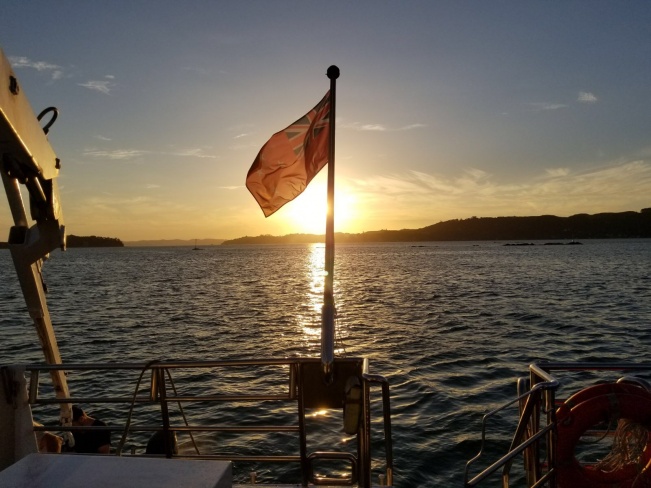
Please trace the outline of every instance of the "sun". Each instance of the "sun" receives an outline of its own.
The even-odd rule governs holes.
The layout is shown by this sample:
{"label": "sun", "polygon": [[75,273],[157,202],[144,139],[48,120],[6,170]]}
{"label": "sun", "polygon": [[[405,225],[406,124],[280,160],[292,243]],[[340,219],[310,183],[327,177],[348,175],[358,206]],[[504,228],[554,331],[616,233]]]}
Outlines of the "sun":
{"label": "sun", "polygon": [[[325,234],[327,198],[326,178],[317,177],[310,184],[303,193],[283,207],[286,225],[290,233]],[[335,232],[345,232],[347,227],[358,216],[353,195],[347,191],[345,186],[335,187]]]}

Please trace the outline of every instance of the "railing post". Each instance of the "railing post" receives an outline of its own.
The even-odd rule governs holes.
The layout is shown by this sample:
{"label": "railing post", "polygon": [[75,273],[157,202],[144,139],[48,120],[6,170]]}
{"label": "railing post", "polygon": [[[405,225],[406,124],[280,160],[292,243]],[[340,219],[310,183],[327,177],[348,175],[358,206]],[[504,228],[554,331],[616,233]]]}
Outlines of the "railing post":
{"label": "railing post", "polygon": [[299,434],[299,445],[301,469],[301,474],[302,486],[307,486],[309,477],[309,462],[307,456],[306,434],[305,415],[305,401],[304,394],[305,394],[303,369],[301,364],[296,364],[298,387],[298,400],[297,404],[298,408]]}
{"label": "railing post", "polygon": [[555,389],[550,389],[545,392],[545,396],[547,413],[547,419],[548,425],[552,425],[555,427],[547,434],[547,455],[548,469],[552,471],[549,487],[552,488],[557,488],[556,466],[557,460],[557,430],[555,400]]}
{"label": "railing post", "polygon": [[370,475],[371,470],[370,447],[371,428],[370,407],[370,382],[364,377],[362,384],[362,422],[360,422],[360,430],[358,442],[359,448],[359,486],[365,488],[371,488],[371,482]]}
{"label": "railing post", "polygon": [[166,392],[166,383],[165,374],[167,370],[164,368],[157,368],[155,367],[158,383],[159,396],[163,427],[163,444],[166,457],[170,459],[173,455],[173,446],[170,434],[170,428],[169,413]]}

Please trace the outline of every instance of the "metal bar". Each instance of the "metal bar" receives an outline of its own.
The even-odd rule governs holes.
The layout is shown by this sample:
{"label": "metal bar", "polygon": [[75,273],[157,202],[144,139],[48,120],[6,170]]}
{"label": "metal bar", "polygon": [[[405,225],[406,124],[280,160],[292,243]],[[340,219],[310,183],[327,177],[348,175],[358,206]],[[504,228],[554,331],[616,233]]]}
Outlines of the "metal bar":
{"label": "metal bar", "polygon": [[370,452],[371,440],[371,423],[370,400],[370,383],[365,374],[362,374],[362,419],[358,441],[361,446],[360,451],[359,474],[358,478],[360,487],[366,488],[370,488],[371,484],[371,456]]}
{"label": "metal bar", "polygon": [[[204,361],[164,361],[149,363],[77,363],[55,364],[26,364],[24,366],[27,371],[34,370],[46,371],[59,369],[83,371],[102,370],[130,370],[155,369],[159,368],[164,369],[182,369],[186,368],[191,369],[204,368],[227,367],[281,365],[289,365],[309,363],[319,363],[319,358],[293,358],[291,359],[259,359]],[[366,360],[361,357],[347,357],[345,358],[338,358],[338,362],[358,362]]]}
{"label": "metal bar", "polygon": [[551,481],[550,482],[549,488],[556,488],[555,478],[556,474],[556,470],[552,468],[545,474],[540,477],[537,482],[529,488],[537,488],[542,487],[547,481]]}
{"label": "metal bar", "polygon": [[11,213],[14,221],[14,225],[18,227],[23,227],[27,228],[29,226],[19,185],[17,179],[9,177],[5,170],[0,170]]}
{"label": "metal bar", "polygon": [[642,371],[647,370],[651,370],[651,364],[642,364],[644,365],[627,363],[614,363],[582,362],[574,363],[560,362],[541,362],[530,365],[530,368],[534,368],[538,371],[550,371],[555,370],[576,371],[585,370],[608,371],[633,371],[637,370]]}
{"label": "metal bar", "polygon": [[[254,432],[265,433],[295,433],[300,431],[299,426],[178,426],[178,427],[170,425],[169,430],[179,432],[219,432],[242,433],[250,433]],[[115,431],[124,432],[124,426],[115,425],[91,427],[93,426],[75,426],[46,425],[42,426],[34,426],[33,431],[75,431],[92,430]],[[129,426],[128,432],[154,432],[162,430],[160,425],[148,425],[146,426]]]}
{"label": "metal bar", "polygon": [[238,455],[196,455],[191,456],[175,456],[176,459],[194,459],[217,460],[249,462],[276,462],[280,463],[297,462],[301,462],[300,456],[289,456],[285,455],[273,456],[260,456]]}
{"label": "metal bar", "polygon": [[329,130],[328,163],[327,194],[327,207],[325,237],[325,269],[324,292],[324,302],[322,312],[321,350],[321,360],[324,374],[328,380],[332,381],[332,372],[334,357],[334,318],[335,312],[333,286],[334,278],[334,260],[335,246],[334,223],[335,173],[335,125],[336,103],[336,82],[340,73],[336,66],[330,66],[327,71],[327,75],[330,80],[329,105]]}
{"label": "metal bar", "polygon": [[[242,402],[265,401],[274,401],[293,402],[293,400],[286,395],[215,395],[211,396],[195,396],[173,397],[167,397],[168,402],[191,402],[200,401],[223,402]],[[55,404],[64,403],[68,404],[89,403],[130,403],[134,402],[133,397],[112,397],[102,398],[100,402],[96,397],[69,397],[61,400],[39,398],[32,404],[39,405]],[[150,403],[153,401],[148,397],[137,397],[134,403]]]}
{"label": "metal bar", "polygon": [[557,429],[555,428],[557,424],[555,401],[555,389],[550,389],[545,392],[545,396],[547,417],[547,425],[554,427],[548,431],[547,438],[547,462],[549,467],[547,475],[550,479],[550,483],[549,488],[557,488],[556,466],[557,456]]}
{"label": "metal bar", "polygon": [[475,486],[486,478],[494,473],[507,462],[519,454],[527,447],[545,435],[550,430],[555,426],[547,426],[519,446],[516,450],[511,451],[489,466],[469,481],[464,482],[464,486],[467,487]]}
{"label": "metal bar", "polygon": [[166,385],[165,370],[163,369],[156,370],[161,412],[163,427],[163,445],[166,457],[170,459],[173,455],[173,447],[171,444],[169,435],[170,433],[170,423],[168,407],[168,401],[166,397]]}
{"label": "metal bar", "polygon": [[[485,442],[486,425],[489,418],[518,402],[530,395],[535,391],[550,388],[556,388],[559,384],[555,380],[549,383],[539,383],[534,386],[530,390],[501,406],[485,414],[482,419],[482,439],[479,453],[467,462],[464,474],[464,479],[467,487],[470,466],[473,464],[482,456]],[[501,464],[494,463],[495,469],[497,469],[503,465]],[[501,459],[508,459],[508,454]],[[488,471],[487,467],[482,473]]]}
{"label": "metal bar", "polygon": [[370,383],[377,383],[381,385],[382,389],[383,415],[385,442],[385,452],[387,479],[388,486],[391,486],[393,482],[393,458],[392,435],[390,399],[389,382],[382,376],[365,373],[362,377]]}
{"label": "metal bar", "polygon": [[[509,452],[515,449],[520,443],[526,432],[532,414],[541,397],[541,390],[536,390],[527,396],[524,409],[521,415],[511,444],[509,448]],[[503,466],[503,476],[508,477],[512,464],[513,459],[509,459]]]}
{"label": "metal bar", "polygon": [[297,377],[299,388],[297,406],[297,410],[299,425],[299,447],[301,467],[301,476],[302,486],[307,486],[309,479],[309,463],[307,455],[306,427],[305,418],[305,396],[304,382],[305,376],[302,368],[298,367]]}

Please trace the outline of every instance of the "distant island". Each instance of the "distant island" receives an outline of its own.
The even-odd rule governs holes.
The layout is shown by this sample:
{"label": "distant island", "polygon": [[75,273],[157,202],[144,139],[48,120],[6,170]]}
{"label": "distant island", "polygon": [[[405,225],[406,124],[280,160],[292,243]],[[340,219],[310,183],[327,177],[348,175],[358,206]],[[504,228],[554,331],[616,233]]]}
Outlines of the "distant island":
{"label": "distant island", "polygon": [[120,239],[116,238],[92,236],[83,236],[69,235],[66,239],[66,244],[68,248],[91,247],[124,247],[124,243]]}
{"label": "distant island", "polygon": [[[566,240],[620,238],[651,238],[651,208],[646,208],[638,212],[632,211],[616,213],[579,214],[568,217],[560,217],[549,215],[525,217],[475,217],[445,221],[419,229],[387,230],[371,231],[358,234],[336,233],[336,243],[398,242],[509,240]],[[324,236],[311,234],[292,234],[284,236],[263,235],[255,237],[248,236],[224,241],[221,245],[264,244],[295,244],[324,242]]]}

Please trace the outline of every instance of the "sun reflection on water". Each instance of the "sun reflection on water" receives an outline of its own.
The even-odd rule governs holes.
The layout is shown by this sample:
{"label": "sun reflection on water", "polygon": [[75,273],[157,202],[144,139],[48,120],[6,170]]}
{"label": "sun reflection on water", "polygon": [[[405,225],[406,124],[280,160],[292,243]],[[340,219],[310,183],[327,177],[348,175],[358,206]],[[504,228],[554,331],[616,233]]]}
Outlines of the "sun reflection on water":
{"label": "sun reflection on water", "polygon": [[320,343],[321,325],[321,310],[323,302],[323,296],[325,272],[324,268],[325,264],[325,249],[323,244],[313,244],[310,248],[306,261],[306,273],[308,277],[308,288],[305,295],[306,306],[305,307],[306,313],[299,317],[299,326],[303,336],[304,341],[308,344]]}

